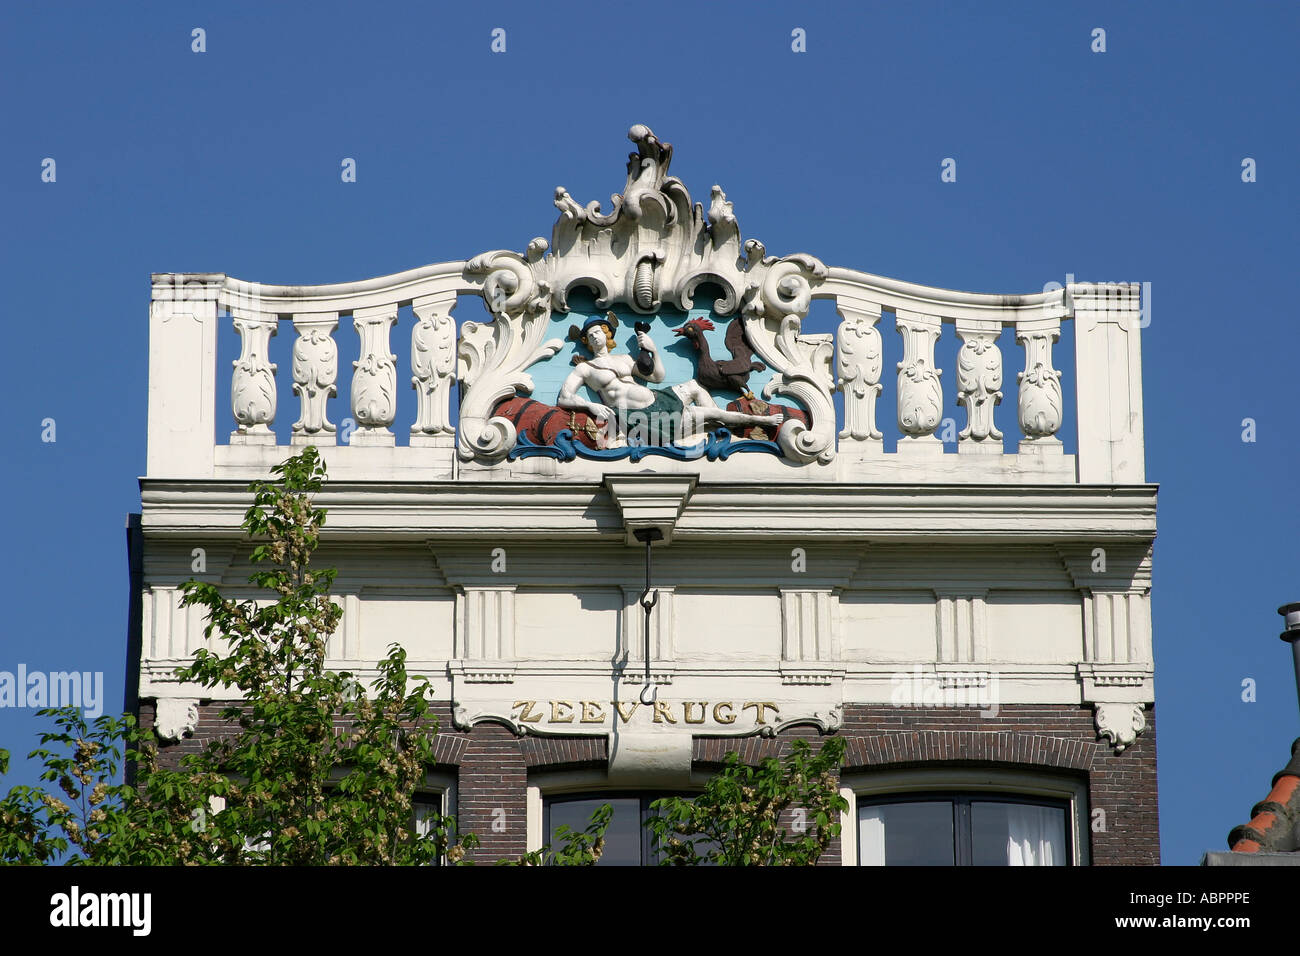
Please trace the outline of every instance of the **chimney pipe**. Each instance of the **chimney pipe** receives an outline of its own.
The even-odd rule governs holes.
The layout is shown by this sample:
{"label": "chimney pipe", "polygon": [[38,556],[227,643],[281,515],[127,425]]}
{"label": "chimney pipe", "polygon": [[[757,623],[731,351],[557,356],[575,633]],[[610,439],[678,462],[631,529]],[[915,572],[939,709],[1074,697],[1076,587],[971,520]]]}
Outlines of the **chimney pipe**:
{"label": "chimney pipe", "polygon": [[1298,699],[1300,699],[1300,602],[1295,602],[1279,607],[1278,613],[1284,617],[1285,623],[1285,629],[1280,636],[1282,640],[1291,644],[1297,689]]}

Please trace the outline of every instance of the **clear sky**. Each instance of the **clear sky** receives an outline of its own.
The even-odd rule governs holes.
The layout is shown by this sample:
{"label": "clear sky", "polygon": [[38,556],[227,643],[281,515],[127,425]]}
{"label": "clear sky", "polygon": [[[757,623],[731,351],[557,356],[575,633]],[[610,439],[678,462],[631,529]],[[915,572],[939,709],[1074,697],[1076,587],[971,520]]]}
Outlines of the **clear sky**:
{"label": "clear sky", "polygon": [[[1151,325],[1142,334],[1148,478],[1161,484],[1153,592],[1163,860],[1193,864],[1263,799],[1300,729],[1295,689],[1275,607],[1300,597],[1300,439],[1296,403],[1298,323],[1281,296],[1296,273],[1300,8],[1293,3],[724,3],[678,4],[96,3],[6,4],[0,22],[0,186],[7,349],[0,381],[6,415],[0,488],[7,503],[0,669],[103,671],[109,708],[121,707],[127,616],[126,514],[139,509],[138,476],[144,471],[149,273],[207,270],[270,283],[324,283],[364,278],[549,237],[556,184],[585,202],[620,190],[628,125],[644,122],[677,148],[672,169],[702,201],[715,181],[728,191],[745,237],[761,237],[771,253],[811,252],[829,263],[948,288],[1029,293],[1065,279],[1150,282]],[[0,745],[22,756],[36,744],[32,712],[0,709]],[[274,341],[283,383],[292,337]],[[343,158],[356,159],[357,182],[340,181]],[[940,182],[943,159],[956,159],[956,182]],[[491,52],[493,28],[505,29],[505,53]],[[887,359],[896,360],[897,338],[885,322]],[[805,30],[806,53],[792,51],[793,29]],[[1255,160],[1256,182],[1242,182],[1243,159]],[[194,28],[205,30],[206,52],[192,51]],[[42,441],[43,419],[55,419],[55,442]],[[55,159],[55,182],[42,182],[44,159]],[[999,421],[1014,426],[1014,403],[1002,404]],[[1105,29],[1105,52],[1093,52],[1095,28]],[[1255,441],[1243,441],[1243,419],[1255,421]],[[1255,702],[1242,701],[1245,679],[1255,681]],[[1006,347],[1009,380],[1021,351]],[[22,765],[5,783],[32,780]]]}

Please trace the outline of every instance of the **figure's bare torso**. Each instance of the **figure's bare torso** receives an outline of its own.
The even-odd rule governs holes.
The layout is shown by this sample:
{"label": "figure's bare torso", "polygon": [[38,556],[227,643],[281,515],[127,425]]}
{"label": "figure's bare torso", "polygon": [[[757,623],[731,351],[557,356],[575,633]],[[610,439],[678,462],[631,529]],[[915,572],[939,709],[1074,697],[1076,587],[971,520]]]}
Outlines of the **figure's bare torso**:
{"label": "figure's bare torso", "polygon": [[635,360],[631,355],[611,355],[607,354],[592,359],[577,367],[573,372],[590,388],[597,393],[606,404],[612,407],[625,407],[629,409],[645,408],[653,402],[654,396],[649,388],[633,379]]}

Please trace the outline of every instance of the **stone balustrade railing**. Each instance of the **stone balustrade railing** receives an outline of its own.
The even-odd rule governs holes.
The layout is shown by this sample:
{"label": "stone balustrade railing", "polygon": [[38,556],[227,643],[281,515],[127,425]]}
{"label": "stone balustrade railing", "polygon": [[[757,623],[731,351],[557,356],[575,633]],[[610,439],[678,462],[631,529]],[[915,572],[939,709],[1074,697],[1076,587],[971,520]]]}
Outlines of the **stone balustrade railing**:
{"label": "stone balustrade railing", "polygon": [[[1140,293],[1137,284],[1075,284],[1038,294],[1010,296],[958,293],[831,267],[812,290],[812,299],[832,299],[840,319],[826,385],[844,396],[831,480],[996,480],[1011,472],[1049,482],[1135,484],[1144,482],[1140,349]],[[453,312],[459,295],[488,296],[489,310],[498,315],[503,288],[460,262],[447,262],[361,282],[316,286],[267,286],[216,274],[160,274],[153,277],[150,339],[148,476],[152,478],[245,477],[287,456],[271,426],[284,414],[296,414],[289,444],[339,445],[337,380],[340,347],[354,363],[345,409],[355,425],[347,445],[330,454],[331,474],[376,479],[395,474],[443,479],[491,466],[457,454],[450,404],[452,385],[464,371]],[[897,454],[885,454],[879,402],[887,355],[896,353],[881,337],[881,317],[892,312],[901,347],[897,352]],[[242,346],[229,383],[234,426],[227,443],[217,441],[218,322],[231,321]],[[1003,454],[1010,410],[1000,410],[1005,375],[1014,369],[1018,386],[1015,420],[1022,437],[1016,454]],[[408,386],[415,391],[415,417],[407,444],[399,445],[394,430],[399,398]],[[936,434],[952,403],[965,410],[954,461]],[[1067,321],[1074,325],[1074,374],[1054,366],[1053,350]],[[294,339],[288,373],[269,360],[269,344],[287,322]],[[1063,455],[1061,438],[1068,389],[1075,395],[1077,456]],[[945,333],[960,340],[955,369],[940,369],[935,361],[936,344]],[[1007,371],[998,338],[1009,327],[1023,353]],[[401,370],[391,347],[393,334],[410,335],[410,368]],[[397,329],[400,307],[413,307],[412,328]],[[349,317],[354,335],[335,334]],[[830,337],[797,334],[805,343]]]}

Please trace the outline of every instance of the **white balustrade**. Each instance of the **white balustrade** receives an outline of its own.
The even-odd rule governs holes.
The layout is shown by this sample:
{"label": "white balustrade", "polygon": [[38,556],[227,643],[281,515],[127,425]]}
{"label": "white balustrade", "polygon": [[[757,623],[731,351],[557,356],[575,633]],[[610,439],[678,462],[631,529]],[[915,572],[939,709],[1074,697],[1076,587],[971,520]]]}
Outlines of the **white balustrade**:
{"label": "white balustrade", "polygon": [[[834,299],[838,317],[833,369],[811,370],[843,395],[843,421],[838,431],[839,480],[1001,480],[1138,484],[1144,480],[1140,367],[1140,297],[1137,285],[1093,286],[1077,282],[1062,290],[1021,297],[948,292],[832,267],[811,295]],[[483,293],[483,280],[460,263],[446,263],[379,280],[325,287],[261,286],[213,274],[155,276],[151,315],[149,475],[200,475],[224,468],[252,468],[283,452],[256,449],[276,444],[277,383],[268,348],[283,315],[295,329],[290,388],[300,401],[290,444],[336,445],[339,411],[332,421],[327,402],[338,394],[339,315],[350,315],[357,334],[349,412],[356,425],[350,445],[395,447],[398,364],[389,342],[402,305],[412,305],[410,381],[415,397],[409,452],[372,460],[350,456],[338,459],[350,474],[382,473],[384,468],[431,468],[452,475],[456,426],[450,415],[450,392],[456,382],[457,324],[453,316],[458,294]],[[227,452],[214,451],[216,322],[226,310],[241,343],[230,381],[234,426]],[[879,326],[883,313],[892,311],[902,350],[897,364],[897,455],[887,455],[877,411],[886,349]],[[953,372],[955,405],[964,411],[955,456],[946,456],[938,434],[946,414],[936,351],[946,324],[960,343]],[[1003,454],[1005,421],[998,423],[1005,373],[999,338],[1008,327],[1024,356],[1017,363],[1017,423],[1022,437],[1017,454]],[[1076,382],[1078,454],[1064,457],[1060,433],[1066,425],[1063,384]],[[1076,365],[1069,375],[1053,366],[1053,346],[1061,339],[1063,321],[1071,321]],[[520,459],[524,473],[544,467],[540,460]],[[764,460],[752,455],[735,458],[751,470]],[[560,473],[585,467],[581,461],[558,467]]]}

